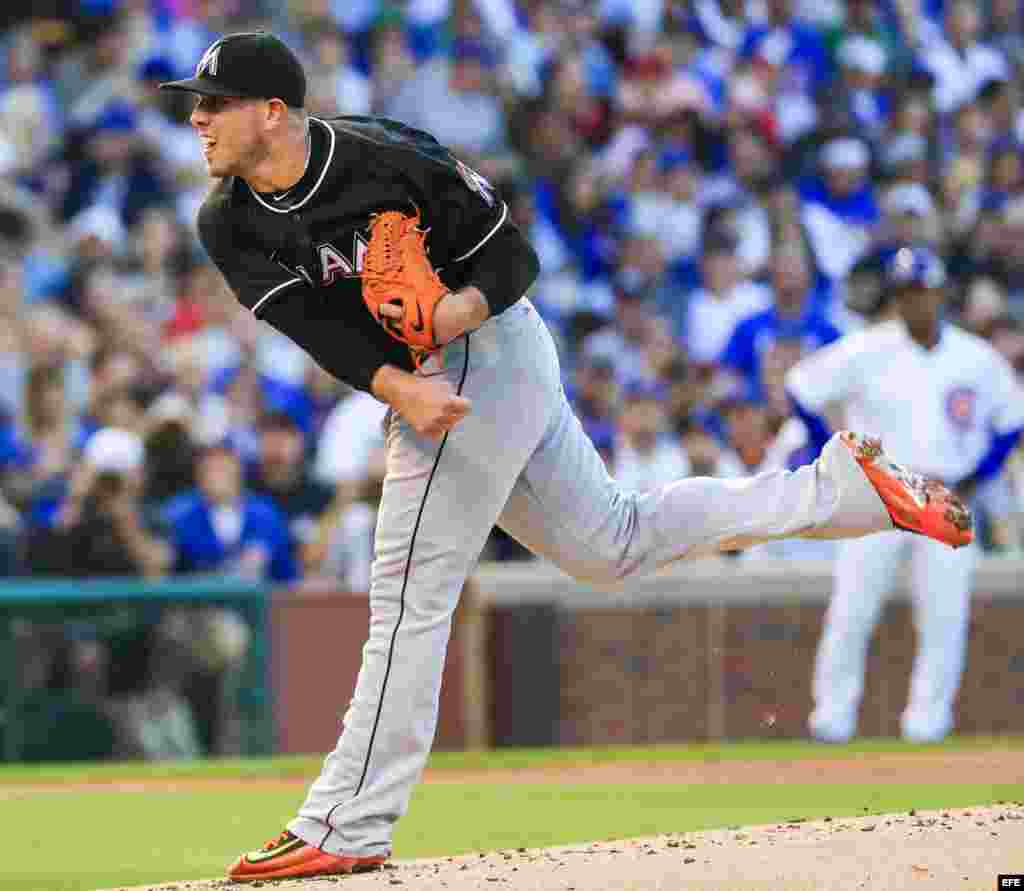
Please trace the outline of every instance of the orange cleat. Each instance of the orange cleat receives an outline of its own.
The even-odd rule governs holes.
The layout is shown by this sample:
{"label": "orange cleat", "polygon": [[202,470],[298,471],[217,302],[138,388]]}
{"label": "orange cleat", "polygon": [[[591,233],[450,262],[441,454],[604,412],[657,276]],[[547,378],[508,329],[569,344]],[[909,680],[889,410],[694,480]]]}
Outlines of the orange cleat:
{"label": "orange cleat", "polygon": [[240,882],[274,879],[312,877],[373,871],[381,869],[388,858],[384,855],[361,857],[329,854],[304,842],[289,831],[285,831],[258,850],[243,855],[228,869],[228,879]]}
{"label": "orange cleat", "polygon": [[966,545],[973,541],[971,512],[962,501],[941,482],[925,478],[894,463],[885,456],[879,439],[844,431],[839,437],[851,452],[884,504],[893,523],[897,528],[929,537],[956,548]]}

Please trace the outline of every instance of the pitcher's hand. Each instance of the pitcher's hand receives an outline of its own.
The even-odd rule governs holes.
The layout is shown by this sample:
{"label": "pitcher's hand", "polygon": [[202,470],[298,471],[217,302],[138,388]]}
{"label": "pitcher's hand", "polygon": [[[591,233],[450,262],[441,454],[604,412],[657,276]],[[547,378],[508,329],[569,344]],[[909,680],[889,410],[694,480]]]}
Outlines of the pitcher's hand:
{"label": "pitcher's hand", "polygon": [[416,433],[436,441],[440,439],[468,414],[472,407],[470,400],[458,395],[450,382],[442,376],[424,377],[414,375],[391,366],[383,366],[373,377],[372,392],[379,399],[390,405],[413,429]]}

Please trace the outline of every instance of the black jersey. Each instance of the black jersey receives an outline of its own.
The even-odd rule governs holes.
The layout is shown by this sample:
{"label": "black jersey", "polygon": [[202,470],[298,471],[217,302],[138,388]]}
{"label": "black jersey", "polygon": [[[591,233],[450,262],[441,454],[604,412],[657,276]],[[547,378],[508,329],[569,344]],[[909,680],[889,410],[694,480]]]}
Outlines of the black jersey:
{"label": "black jersey", "polygon": [[391,209],[420,213],[431,261],[444,283],[453,290],[473,284],[486,296],[492,316],[500,313],[523,295],[539,272],[537,256],[508,216],[508,209],[489,183],[426,133],[386,119],[360,117],[310,118],[311,156],[302,180],[282,194],[258,194],[239,178],[225,178],[216,185],[199,210],[198,229],[203,246],[243,305],[294,340],[328,371],[357,388],[368,390],[374,373],[385,363],[412,370],[410,351],[384,331],[362,301],[360,279],[371,214]]}

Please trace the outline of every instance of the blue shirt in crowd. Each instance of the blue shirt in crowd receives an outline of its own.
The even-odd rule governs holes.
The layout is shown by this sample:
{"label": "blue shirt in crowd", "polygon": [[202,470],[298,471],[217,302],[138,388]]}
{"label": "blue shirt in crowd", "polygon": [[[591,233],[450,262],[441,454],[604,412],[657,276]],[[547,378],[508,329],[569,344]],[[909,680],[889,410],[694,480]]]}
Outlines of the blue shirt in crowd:
{"label": "blue shirt in crowd", "polygon": [[796,344],[801,355],[814,351],[838,339],[841,333],[818,313],[812,310],[795,319],[780,316],[774,306],[739,322],[720,359],[721,365],[739,374],[753,399],[761,401],[766,399],[763,375],[766,365],[780,344]]}
{"label": "blue shirt in crowd", "polygon": [[287,525],[280,511],[266,499],[244,493],[237,505],[241,522],[236,535],[229,539],[218,533],[214,514],[216,509],[200,492],[196,491],[179,496],[166,508],[171,541],[176,555],[175,573],[217,573],[252,575],[257,570],[263,580],[287,584],[297,579],[299,574],[291,550]]}

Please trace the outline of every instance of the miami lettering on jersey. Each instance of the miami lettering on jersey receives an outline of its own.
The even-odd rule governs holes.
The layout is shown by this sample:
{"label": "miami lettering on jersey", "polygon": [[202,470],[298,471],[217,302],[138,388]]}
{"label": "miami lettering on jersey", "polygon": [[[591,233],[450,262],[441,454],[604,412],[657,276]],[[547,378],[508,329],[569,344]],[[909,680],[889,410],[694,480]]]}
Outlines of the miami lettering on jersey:
{"label": "miami lettering on jersey", "polygon": [[346,256],[333,244],[326,242],[317,245],[317,257],[321,273],[321,286],[327,286],[332,284],[340,277],[358,276],[363,269],[368,243],[358,231],[353,237],[353,247],[350,255]]}
{"label": "miami lettering on jersey", "polygon": [[311,287],[332,285],[340,278],[357,277],[363,269],[368,243],[360,231],[353,234],[352,251],[347,254],[330,242],[322,242],[316,246],[313,255],[318,272],[310,272],[307,265],[286,262],[276,251],[270,255],[270,259],[292,274],[298,275]]}

